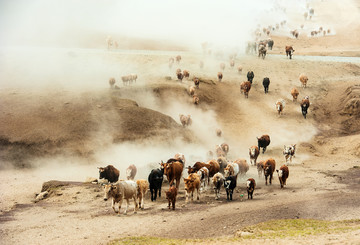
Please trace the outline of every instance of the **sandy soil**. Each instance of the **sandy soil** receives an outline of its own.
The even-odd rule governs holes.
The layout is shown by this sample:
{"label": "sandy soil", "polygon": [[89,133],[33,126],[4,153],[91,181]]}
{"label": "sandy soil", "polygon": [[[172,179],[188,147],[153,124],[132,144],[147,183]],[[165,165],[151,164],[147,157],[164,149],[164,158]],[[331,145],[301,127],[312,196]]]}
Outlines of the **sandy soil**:
{"label": "sandy soil", "polygon": [[[231,237],[242,227],[273,219],[291,219],[306,218],[326,220],[358,219],[360,212],[360,197],[358,193],[360,185],[360,125],[359,60],[352,59],[347,62],[324,61],[319,58],[303,58],[298,54],[330,55],[346,52],[358,57],[360,47],[355,38],[347,38],[347,30],[337,29],[336,35],[313,38],[301,36],[299,40],[280,35],[274,36],[275,48],[263,61],[254,56],[237,55],[234,66],[243,65],[243,71],[240,75],[235,68],[230,68],[228,57],[217,58],[193,52],[181,52],[182,62],[169,69],[167,60],[180,52],[166,51],[136,52],[72,50],[69,58],[99,60],[114,67],[123,66],[126,72],[131,68],[137,71],[139,78],[136,84],[126,87],[118,82],[119,90],[108,89],[108,77],[119,73],[107,74],[100,83],[80,89],[61,89],[35,90],[4,88],[0,91],[0,132],[2,169],[0,173],[0,235],[2,244],[104,244],[116,238],[130,236],[151,236],[183,238]],[[162,197],[155,202],[151,202],[148,192],[145,202],[145,209],[133,214],[131,203],[129,215],[118,216],[112,211],[110,201],[104,202],[102,188],[96,184],[84,183],[87,177],[97,177],[98,165],[113,164],[120,169],[122,179],[128,164],[135,163],[139,170],[137,178],[146,178],[151,168],[178,152],[185,153],[188,167],[197,159],[206,160],[206,153],[219,143],[226,142],[230,145],[229,159],[245,158],[249,161],[248,148],[256,143],[256,136],[270,134],[271,143],[265,154],[260,155],[259,160],[275,158],[278,169],[285,161],[282,151],[284,145],[297,144],[296,157],[289,166],[290,176],[286,187],[282,190],[275,175],[272,186],[266,186],[263,177],[258,177],[256,167],[251,166],[245,178],[239,179],[234,200],[228,203],[223,188],[220,200],[215,200],[211,186],[201,194],[200,201],[185,203],[183,183],[181,181],[176,211],[168,210],[164,192],[169,186],[164,182]],[[291,243],[357,243],[360,238],[359,231],[348,233],[293,239]],[[186,89],[193,83],[189,80],[177,81],[174,74],[177,68],[188,69],[192,76],[199,76],[203,81],[196,92],[200,99],[199,106],[193,105]],[[40,192],[43,183],[50,180],[68,181],[68,185],[54,189],[49,197],[37,203],[33,202],[35,194]],[[307,120],[302,117],[299,102],[292,102],[290,91],[294,86],[300,90],[299,99],[309,95],[311,103]],[[239,93],[239,83],[245,81],[248,70],[254,70],[255,78],[248,99]],[[253,200],[246,200],[246,178],[254,177],[258,181]],[[281,49],[290,41],[299,46],[292,60],[287,60]],[[193,125],[188,128],[181,127],[178,117],[180,113],[192,115]],[[274,103],[280,98],[286,99],[284,115],[277,116]],[[218,82],[216,77],[221,61],[227,64],[222,83]],[[309,78],[308,87],[303,89],[297,77],[304,72]],[[263,77],[269,77],[271,81],[269,94],[264,94],[262,84]],[[219,139],[215,134],[215,128],[222,128],[223,136]],[[284,244],[287,240],[278,239],[270,242]],[[206,66],[201,70],[198,65],[201,59]],[[351,30],[360,30],[358,25]],[[321,26],[320,20],[313,21]],[[328,49],[322,42],[332,47]],[[332,43],[342,43],[338,47]],[[248,241],[255,244],[260,241]]]}

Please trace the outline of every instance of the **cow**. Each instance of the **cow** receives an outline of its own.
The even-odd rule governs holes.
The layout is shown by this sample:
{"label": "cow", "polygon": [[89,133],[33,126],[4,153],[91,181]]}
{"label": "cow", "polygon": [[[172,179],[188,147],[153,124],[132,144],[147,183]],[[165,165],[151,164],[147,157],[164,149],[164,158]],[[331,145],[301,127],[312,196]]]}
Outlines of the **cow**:
{"label": "cow", "polygon": [[302,74],[299,76],[299,79],[301,83],[303,88],[306,88],[308,80],[308,77],[306,75]]}
{"label": "cow", "polygon": [[259,149],[258,146],[252,146],[249,148],[250,164],[252,165],[256,165],[256,162],[260,152],[259,153]]}
{"label": "cow", "polygon": [[105,167],[98,167],[99,171],[99,179],[104,179],[108,180],[109,183],[114,183],[118,181],[119,177],[120,171],[117,169],[112,165],[109,165],[104,168]]}
{"label": "cow", "polygon": [[249,166],[246,160],[244,159],[237,159],[233,162],[238,165],[239,169],[239,173],[240,177],[245,175],[248,170],[249,170]]}
{"label": "cow", "polygon": [[124,76],[121,76],[122,82],[123,80],[123,85],[125,86],[130,85],[130,83],[131,77],[128,75]]}
{"label": "cow", "polygon": [[280,167],[280,170],[276,170],[278,174],[279,179],[281,188],[283,188],[285,184],[286,186],[286,181],[289,175],[289,170],[287,166],[285,165],[284,165]]}
{"label": "cow", "polygon": [[176,153],[174,156],[174,159],[180,162],[184,165],[185,165],[185,158],[184,154],[180,153]]}
{"label": "cow", "polygon": [[200,190],[199,192],[200,186],[200,178],[198,174],[196,173],[192,173],[186,178],[184,178],[186,195],[186,199],[185,202],[188,202],[188,197],[191,192],[191,199],[193,202],[193,196],[195,189],[197,192],[197,200],[200,200]]}
{"label": "cow", "polygon": [[280,99],[275,103],[276,109],[277,111],[279,116],[282,114],[285,106],[285,101],[284,99]]}
{"label": "cow", "polygon": [[217,201],[220,197],[220,190],[225,178],[224,178],[223,174],[219,172],[220,173],[216,173],[212,178],[212,182],[214,187],[215,193],[215,198]]}
{"label": "cow", "polygon": [[220,63],[220,69],[224,71],[225,67],[225,63]]}
{"label": "cow", "polygon": [[219,173],[220,167],[219,163],[215,160],[211,160],[207,163],[201,162],[197,162],[191,167],[192,166],[188,166],[188,174],[195,173],[201,169],[203,167],[204,167],[208,168],[209,172],[209,177],[210,177],[214,176],[218,171]]}
{"label": "cow", "polygon": [[219,157],[217,160],[218,164],[219,162],[220,169],[219,167],[219,172],[223,173],[224,175],[224,170],[228,163],[225,157]]}
{"label": "cow", "polygon": [[193,80],[194,84],[196,88],[199,88],[200,79],[196,77],[194,77]]}
{"label": "cow", "polygon": [[272,184],[273,172],[275,171],[276,163],[274,159],[270,158],[264,162],[263,171],[264,169],[265,182],[267,186],[268,180],[267,182],[269,176],[269,182],[270,186]]}
{"label": "cow", "polygon": [[274,43],[275,42],[271,39],[269,39],[267,44],[270,51],[271,50],[272,50]]}
{"label": "cow", "polygon": [[253,193],[256,186],[256,183],[254,179],[253,178],[249,178],[247,181],[247,187],[248,199],[251,199],[249,198],[253,199]]}
{"label": "cow", "polygon": [[200,104],[199,103],[199,97],[198,96],[194,94],[193,97],[193,103],[196,105]]}
{"label": "cow", "polygon": [[111,88],[114,88],[115,81],[115,77],[114,79],[113,77],[109,79],[109,84]]}
{"label": "cow", "polygon": [[223,151],[224,151],[225,155],[227,155],[229,151],[229,145],[226,143],[222,143],[220,146]]}
{"label": "cow", "polygon": [[240,85],[240,92],[243,93],[244,93],[245,98],[248,98],[248,95],[251,88],[251,82],[249,81],[244,81],[246,82],[242,82]]}
{"label": "cow", "polygon": [[299,96],[299,91],[295,88],[294,87],[291,91],[291,94],[293,98],[293,102],[296,102],[297,100],[298,94]]}
{"label": "cow", "polygon": [[189,89],[189,93],[192,97],[195,93],[195,87],[194,86],[190,86]]}
{"label": "cow", "polygon": [[230,61],[230,67],[232,67],[233,68],[235,64],[235,62],[232,58]]}
{"label": "cow", "polygon": [[292,157],[295,157],[295,154],[296,144],[287,146],[284,145],[283,155],[284,154],[286,162],[287,165],[289,160],[290,162],[292,162]]}
{"label": "cow", "polygon": [[[120,211],[123,199],[125,199],[127,202],[126,208],[123,213],[126,216],[129,204],[129,200],[132,199],[134,200],[134,213],[136,213],[138,208],[138,204],[136,199],[137,197],[137,186],[135,182],[130,180],[128,181],[120,181],[115,184],[108,184],[104,186],[104,201],[107,201],[110,197],[112,200],[112,207],[115,213],[121,214],[120,213]],[[116,211],[115,207],[115,203],[118,203],[118,211]]]}
{"label": "cow", "polygon": [[218,81],[221,82],[223,77],[223,76],[222,72],[218,72],[217,77],[218,77]]}
{"label": "cow", "polygon": [[258,141],[258,147],[260,151],[261,149],[262,147],[263,149],[263,155],[265,152],[267,147],[270,143],[270,136],[268,135],[262,135],[260,138],[256,137]]}
{"label": "cow", "polygon": [[259,161],[258,163],[257,161],[256,167],[257,165],[258,176],[261,177],[263,172],[263,168],[265,161]]}
{"label": "cow", "polygon": [[239,74],[241,74],[242,70],[243,69],[241,65],[239,65],[237,69]]}
{"label": "cow", "polygon": [[224,185],[227,195],[227,200],[232,200],[233,190],[236,188],[237,178],[236,176],[229,176],[227,177],[226,177],[224,181]]}
{"label": "cow", "polygon": [[140,179],[136,181],[137,187],[137,196],[139,203],[139,207],[142,209],[144,209],[144,199],[149,187],[149,182],[144,179]]}
{"label": "cow", "polygon": [[176,57],[176,62],[179,63],[180,63],[181,59],[181,57],[182,56],[178,55]]}
{"label": "cow", "polygon": [[309,96],[306,96],[301,102],[300,104],[302,112],[303,117],[306,119],[307,112],[310,105],[309,98]]}
{"label": "cow", "polygon": [[219,137],[221,137],[222,133],[221,129],[216,129],[216,135]]}
{"label": "cow", "polygon": [[168,181],[170,186],[176,181],[176,188],[178,189],[180,184],[180,180],[182,175],[183,168],[184,166],[182,162],[178,161],[174,161],[169,163],[163,163],[162,161],[161,165],[164,169],[164,175],[166,175]]}
{"label": "cow", "polygon": [[131,77],[130,80],[131,84],[133,82],[135,82],[135,84],[138,77],[136,74],[130,74],[129,76]]}
{"label": "cow", "polygon": [[232,176],[237,176],[239,174],[240,170],[239,171],[239,166],[238,164],[234,162],[229,162],[231,163],[228,163],[224,170],[224,175],[225,177]]}
{"label": "cow", "polygon": [[186,115],[181,114],[179,115],[180,121],[183,127],[186,127],[191,125],[192,124],[192,120],[190,115],[184,116]]}
{"label": "cow", "polygon": [[210,178],[209,177],[209,171],[207,167],[202,167],[201,169],[197,171],[198,176],[199,174],[200,180],[200,191],[203,191],[201,190],[206,189],[206,186],[209,185]]}
{"label": "cow", "polygon": [[182,82],[182,81],[184,77],[185,76],[181,73],[177,73],[176,75],[177,75],[178,80]]}
{"label": "cow", "polygon": [[137,172],[137,169],[135,165],[133,164],[131,164],[131,166],[130,164],[126,170],[126,174],[127,180],[134,180],[135,176]]}
{"label": "cow", "polygon": [[170,204],[172,204],[172,209],[175,210],[175,206],[177,193],[177,190],[175,186],[171,186],[168,191],[165,192],[167,200],[168,200],[168,207],[170,210]]}
{"label": "cow", "polygon": [[226,154],[220,145],[216,145],[215,148],[215,150],[217,157],[226,157]]}
{"label": "cow", "polygon": [[292,46],[286,46],[285,49],[287,58],[289,56],[290,59],[292,59],[293,52],[295,52],[295,51]]}
{"label": "cow", "polygon": [[266,76],[263,80],[263,85],[265,94],[268,93],[270,81],[271,80],[267,77]]}
{"label": "cow", "polygon": [[258,51],[258,55],[259,59],[261,57],[264,59],[266,55],[267,50],[266,49],[265,45],[259,45]]}
{"label": "cow", "polygon": [[190,74],[189,71],[185,70],[183,72],[183,77],[185,78],[189,78]]}
{"label": "cow", "polygon": [[164,170],[163,168],[159,168],[157,169],[153,169],[150,173],[148,177],[148,182],[149,182],[151,197],[151,201],[156,201],[157,197],[157,193],[159,192],[159,197],[161,197],[161,189],[163,180]]}
{"label": "cow", "polygon": [[247,74],[247,78],[250,83],[252,83],[254,76],[254,72],[253,71],[249,71]]}

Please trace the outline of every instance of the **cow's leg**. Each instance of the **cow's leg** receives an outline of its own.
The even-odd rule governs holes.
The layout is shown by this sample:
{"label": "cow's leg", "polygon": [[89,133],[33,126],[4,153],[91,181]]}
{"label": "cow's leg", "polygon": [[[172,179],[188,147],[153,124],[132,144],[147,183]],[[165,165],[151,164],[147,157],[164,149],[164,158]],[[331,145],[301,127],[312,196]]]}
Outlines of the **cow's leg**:
{"label": "cow's leg", "polygon": [[267,180],[268,176],[266,174],[265,177],[265,182],[267,186]]}
{"label": "cow's leg", "polygon": [[134,213],[137,213],[137,211],[139,207],[136,197],[136,195],[135,193],[133,197],[134,203]]}
{"label": "cow's leg", "polygon": [[174,197],[172,201],[172,206],[173,210],[175,210],[175,206],[176,198]]}
{"label": "cow's leg", "polygon": [[200,200],[200,192],[198,188],[197,191],[197,200]]}
{"label": "cow's leg", "polygon": [[113,197],[112,200],[112,207],[115,213],[117,213],[115,209],[115,201]]}
{"label": "cow's leg", "polygon": [[153,197],[154,192],[153,194],[153,190],[154,189],[150,188],[151,197],[151,201],[154,201],[154,195]]}
{"label": "cow's leg", "polygon": [[144,209],[144,193],[142,193],[141,196],[141,204],[140,205],[141,209]]}
{"label": "cow's leg", "polygon": [[248,191],[248,199],[250,199],[250,191],[248,189],[247,193]]}
{"label": "cow's leg", "polygon": [[188,202],[188,195],[189,197],[188,191],[185,190],[185,202]]}
{"label": "cow's leg", "polygon": [[269,179],[269,183],[271,186],[272,182],[272,176],[273,178],[272,174],[270,174]]}
{"label": "cow's leg", "polygon": [[193,201],[194,189],[191,193],[191,201]]}
{"label": "cow's leg", "polygon": [[170,203],[171,203],[170,199],[168,199],[168,209],[170,209]]}
{"label": "cow's leg", "polygon": [[161,185],[159,188],[159,199],[161,196]]}
{"label": "cow's leg", "polygon": [[123,214],[126,215],[127,215],[127,212],[129,204],[129,199],[126,199],[126,207]]}
{"label": "cow's leg", "polygon": [[230,190],[230,200],[232,200],[232,198],[233,190]]}
{"label": "cow's leg", "polygon": [[120,198],[119,202],[118,203],[118,213],[120,216],[120,211],[122,204],[123,198]]}

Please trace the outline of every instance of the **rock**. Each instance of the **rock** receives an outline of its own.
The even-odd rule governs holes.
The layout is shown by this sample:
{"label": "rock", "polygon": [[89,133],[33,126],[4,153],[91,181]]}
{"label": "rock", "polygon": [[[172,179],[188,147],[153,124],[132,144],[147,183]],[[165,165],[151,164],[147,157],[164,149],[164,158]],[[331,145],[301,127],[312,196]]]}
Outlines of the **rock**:
{"label": "rock", "polygon": [[97,183],[98,181],[98,179],[93,177],[87,177],[84,182],[87,183]]}
{"label": "rock", "polygon": [[49,193],[48,191],[44,191],[36,195],[36,197],[34,201],[35,203],[40,201],[41,200],[45,199],[48,195]]}

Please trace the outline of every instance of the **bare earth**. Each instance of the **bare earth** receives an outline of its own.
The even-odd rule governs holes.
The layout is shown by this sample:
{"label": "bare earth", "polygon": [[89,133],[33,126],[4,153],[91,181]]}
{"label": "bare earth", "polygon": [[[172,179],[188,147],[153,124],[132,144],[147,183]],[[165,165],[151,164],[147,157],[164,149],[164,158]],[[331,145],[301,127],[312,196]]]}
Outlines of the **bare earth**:
{"label": "bare earth", "polygon": [[[174,57],[179,53],[171,51],[130,52],[100,50],[96,52],[73,51],[75,58],[101,60],[113,65],[136,68],[139,79],[133,86],[123,87],[118,74],[107,74],[98,87],[79,90],[63,89],[34,90],[3,88],[0,92],[0,136],[2,169],[0,173],[0,244],[105,244],[116,238],[131,236],[153,236],[173,238],[210,238],[230,237],[243,227],[274,219],[302,219],[343,220],[360,218],[360,61],[358,57],[360,52],[358,25],[351,28],[356,31],[355,37],[347,37],[346,30],[338,29],[337,34],[327,37],[310,38],[300,36],[299,40],[282,36],[273,36],[275,47],[263,60],[253,56],[237,55],[235,66],[242,65],[243,70],[240,75],[235,68],[230,68],[228,57],[215,58],[194,52],[180,52],[183,60],[169,69],[167,62],[170,57]],[[155,202],[150,202],[150,193],[146,196],[145,209],[133,214],[133,202],[127,215],[117,216],[111,208],[110,200],[105,203],[101,186],[84,182],[87,177],[98,177],[97,167],[113,163],[121,172],[121,178],[125,178],[125,168],[133,162],[140,168],[137,178],[147,178],[150,169],[178,152],[185,153],[187,167],[199,159],[207,160],[206,153],[225,141],[230,145],[229,159],[245,158],[249,163],[248,148],[256,143],[256,135],[269,134],[272,142],[266,152],[257,159],[275,158],[277,170],[285,161],[282,151],[284,145],[297,144],[296,155],[289,167],[290,175],[286,187],[282,190],[275,174],[272,185],[266,186],[263,177],[259,178],[255,167],[251,166],[244,179],[239,179],[233,202],[226,201],[225,189],[221,190],[221,200],[216,200],[211,186],[201,194],[200,201],[185,203],[183,181],[181,183],[175,210],[168,210],[164,191],[168,189],[168,182],[164,183],[161,197]],[[249,240],[250,245],[265,242],[284,244],[357,244],[360,240],[360,229],[344,234],[330,234],[313,237],[267,240]],[[186,89],[193,84],[191,80],[176,81],[175,72],[176,68],[189,69],[191,76],[199,76],[203,81],[196,93],[201,100],[198,106],[193,105]],[[55,188],[49,197],[37,203],[33,202],[35,194],[40,192],[43,183],[51,180],[65,181],[69,185]],[[308,95],[311,103],[307,120],[302,117],[299,102],[293,102],[289,92],[294,86],[300,91],[299,100]],[[340,55],[344,50],[355,57],[344,62],[307,58],[298,54],[325,55]],[[255,78],[248,99],[239,93],[239,83],[245,81],[248,70],[254,70]],[[246,178],[255,178],[257,185],[253,200],[247,200]],[[178,114],[191,114],[194,124],[188,128],[182,128]],[[282,48],[291,41],[296,50],[292,60],[287,59]],[[286,100],[284,115],[277,116],[274,103],[281,98]],[[221,62],[226,64],[223,82],[218,82],[216,76]],[[298,76],[304,72],[309,78],[308,87],[302,89]],[[116,77],[119,91],[107,88],[110,75]],[[262,83],[264,76],[271,79],[269,94],[264,94]],[[219,139],[215,134],[215,128],[222,128],[223,136]],[[205,68],[199,69],[199,60],[204,60]]]}

